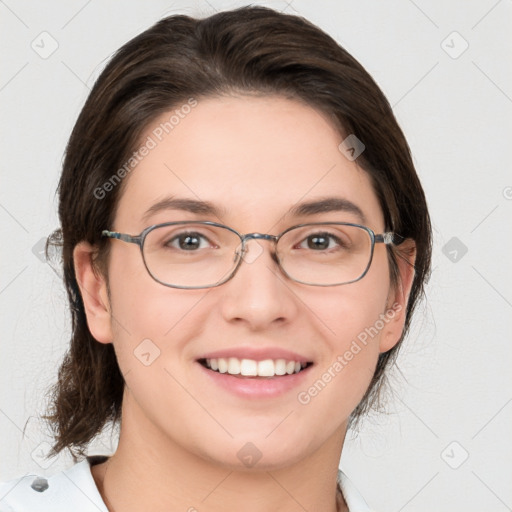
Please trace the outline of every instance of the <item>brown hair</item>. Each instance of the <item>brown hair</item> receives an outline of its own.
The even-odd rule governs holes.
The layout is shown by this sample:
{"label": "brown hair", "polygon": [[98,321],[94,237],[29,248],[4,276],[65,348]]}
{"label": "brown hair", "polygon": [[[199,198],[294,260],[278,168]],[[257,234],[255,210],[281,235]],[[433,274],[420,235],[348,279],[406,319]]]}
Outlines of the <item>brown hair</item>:
{"label": "brown hair", "polygon": [[[356,161],[370,176],[384,215],[386,228],[415,241],[417,248],[414,279],[407,308],[405,328],[400,341],[392,350],[380,355],[373,378],[363,399],[351,416],[351,425],[377,401],[387,367],[394,362],[402,340],[408,331],[412,315],[430,271],[431,253],[431,226],[423,190],[416,174],[408,145],[386,98],[364,68],[329,36],[305,19],[260,7],[246,7],[199,19],[178,15],[167,17],[127,43],[115,54],[96,82],[79,116],[68,143],[59,186],[59,213],[61,228],[49,237],[48,243],[62,246],[63,269],[72,318],[72,334],[70,347],[61,365],[56,383],[51,390],[47,419],[55,436],[53,455],[68,447],[73,456],[84,455],[88,443],[110,422],[116,423],[120,418],[124,382],[111,344],[98,344],[89,331],[73,263],[73,250],[81,240],[96,245],[100,256],[107,254],[108,245],[101,235],[102,230],[112,225],[122,188],[114,186],[104,199],[95,194],[130,157],[149,123],[157,117],[189,99],[237,93],[277,94],[302,101],[328,114],[340,128],[340,135],[353,134],[365,144],[366,150]],[[398,248],[389,251],[392,283],[396,284],[398,277],[396,261]]]}

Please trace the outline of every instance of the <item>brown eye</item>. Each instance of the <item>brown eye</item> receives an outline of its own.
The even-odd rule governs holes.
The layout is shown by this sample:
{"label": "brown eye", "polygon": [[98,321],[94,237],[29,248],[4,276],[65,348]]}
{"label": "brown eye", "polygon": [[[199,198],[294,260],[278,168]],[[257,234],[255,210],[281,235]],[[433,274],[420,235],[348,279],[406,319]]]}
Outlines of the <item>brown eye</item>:
{"label": "brown eye", "polygon": [[328,249],[330,240],[328,236],[322,234],[318,235],[312,235],[307,238],[307,245],[309,249],[318,250],[323,250]]}
{"label": "brown eye", "polygon": [[301,242],[300,247],[310,249],[314,251],[324,251],[329,249],[333,249],[343,245],[339,238],[330,233],[316,233],[309,235]]}
{"label": "brown eye", "polygon": [[204,248],[209,247],[208,240],[202,235],[198,233],[182,233],[174,237],[165,244],[170,247],[186,251],[193,251]]}

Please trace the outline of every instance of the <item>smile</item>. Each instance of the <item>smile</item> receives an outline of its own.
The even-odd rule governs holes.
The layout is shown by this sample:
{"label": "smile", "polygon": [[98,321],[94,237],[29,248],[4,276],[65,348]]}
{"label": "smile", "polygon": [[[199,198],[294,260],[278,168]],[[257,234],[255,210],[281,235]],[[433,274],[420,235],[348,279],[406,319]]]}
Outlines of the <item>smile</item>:
{"label": "smile", "polygon": [[213,392],[217,389],[221,389],[226,393],[244,400],[257,400],[276,399],[280,397],[292,397],[291,393],[296,392],[305,386],[308,378],[311,378],[311,372],[316,365],[311,362],[301,362],[284,359],[268,359],[258,360],[227,357],[225,358],[203,358],[196,361],[196,368],[200,369],[200,373],[206,380],[205,393]]}
{"label": "smile", "polygon": [[239,359],[235,357],[227,358],[212,358],[198,360],[203,366],[213,371],[223,374],[227,373],[234,376],[249,377],[264,377],[271,378],[277,376],[282,376],[295,374],[300,372],[313,363],[308,363],[282,359],[267,359],[258,361],[250,359]]}

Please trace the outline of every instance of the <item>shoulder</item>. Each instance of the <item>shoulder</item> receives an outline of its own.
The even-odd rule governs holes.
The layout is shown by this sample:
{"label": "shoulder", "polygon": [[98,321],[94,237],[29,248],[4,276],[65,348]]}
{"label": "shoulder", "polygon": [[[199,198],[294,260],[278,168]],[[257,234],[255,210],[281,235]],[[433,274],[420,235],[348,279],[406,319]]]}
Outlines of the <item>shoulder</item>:
{"label": "shoulder", "polygon": [[355,485],[343,471],[339,469],[338,474],[338,482],[347,505],[350,512],[377,512],[370,508]]}
{"label": "shoulder", "polygon": [[91,471],[91,463],[100,462],[103,458],[89,457],[70,468],[47,478],[34,475],[28,475],[5,482],[0,483],[0,512],[61,512],[69,512],[71,506],[74,512],[108,512],[95,484]]}

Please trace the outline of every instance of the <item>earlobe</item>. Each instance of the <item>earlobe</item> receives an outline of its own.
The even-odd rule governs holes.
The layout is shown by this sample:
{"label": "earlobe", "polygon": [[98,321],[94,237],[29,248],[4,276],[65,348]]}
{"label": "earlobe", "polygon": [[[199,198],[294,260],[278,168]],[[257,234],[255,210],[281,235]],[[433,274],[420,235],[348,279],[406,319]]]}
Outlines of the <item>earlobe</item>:
{"label": "earlobe", "polygon": [[401,337],[404,329],[407,310],[407,306],[415,274],[416,245],[413,239],[407,239],[400,245],[396,259],[399,273],[398,282],[391,288],[388,300],[386,315],[388,322],[385,329],[380,338],[380,352],[383,353],[389,351],[397,344]]}
{"label": "earlobe", "polygon": [[93,261],[96,250],[92,245],[86,242],[80,242],[75,248],[73,253],[75,272],[76,277],[84,305],[88,326],[91,333],[94,338],[101,343],[111,343],[113,338],[112,334],[111,321],[110,304],[108,296],[106,279],[98,270],[94,265]]}

